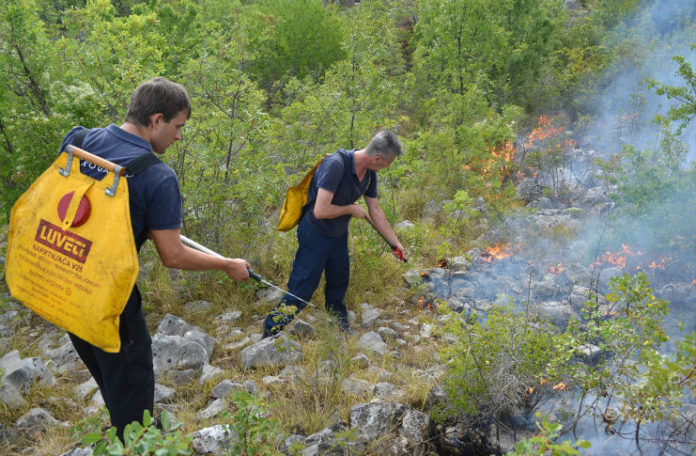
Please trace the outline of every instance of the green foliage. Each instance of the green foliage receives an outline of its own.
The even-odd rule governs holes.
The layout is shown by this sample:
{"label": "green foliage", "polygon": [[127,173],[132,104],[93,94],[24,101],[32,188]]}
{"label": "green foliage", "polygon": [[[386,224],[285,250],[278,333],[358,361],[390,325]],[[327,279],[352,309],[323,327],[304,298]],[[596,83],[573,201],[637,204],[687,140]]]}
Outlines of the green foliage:
{"label": "green foliage", "polygon": [[275,449],[275,440],[278,435],[278,423],[273,420],[269,419],[265,402],[259,397],[251,395],[245,391],[237,391],[232,398],[237,409],[235,415],[226,414],[225,418],[228,423],[225,424],[232,434],[238,436],[233,440],[229,455],[249,456],[258,455],[277,455],[281,454]]}
{"label": "green foliage", "polygon": [[324,78],[322,86],[327,99],[332,100],[338,115],[332,120],[341,126],[337,129],[336,141],[348,148],[362,148],[379,127],[389,127],[397,123],[396,112],[400,88],[395,83],[402,74],[404,65],[398,48],[396,29],[396,25],[387,4],[379,2],[367,2],[349,13],[349,29],[344,40],[343,48],[346,58],[334,64]]}
{"label": "green foliage", "polygon": [[[692,163],[689,168],[682,165],[686,155],[686,147],[677,137],[685,126],[696,117],[696,94],[694,87],[696,78],[689,63],[682,56],[675,56],[674,60],[680,65],[677,74],[683,78],[687,86],[677,87],[669,86],[650,79],[648,83],[658,94],[679,102],[671,106],[666,116],[655,119],[662,127],[659,150],[640,150],[626,145],[621,152],[607,161],[601,161],[600,165],[606,171],[605,176],[611,176],[609,183],[618,185],[618,191],[613,197],[621,207],[618,216],[640,217],[642,228],[639,236],[635,230],[626,231],[620,228],[625,225],[619,221],[616,229],[611,230],[610,235],[629,241],[642,248],[646,238],[652,243],[649,248],[658,251],[668,250],[677,257],[683,257],[683,252],[692,251],[696,246],[696,221],[688,215],[696,203],[696,194],[694,190],[694,179],[696,175],[696,166]],[[672,122],[678,124],[675,133],[670,131]]]}
{"label": "green foliage", "polygon": [[408,150],[399,166],[403,166],[408,170],[412,167],[415,173],[407,172],[401,186],[407,188],[429,189],[422,197],[429,197],[431,201],[454,198],[458,191],[465,190],[471,198],[481,197],[495,209],[507,208],[514,197],[514,188],[508,178],[517,170],[511,159],[515,125],[522,114],[517,106],[504,106],[500,114],[486,108],[484,98],[480,92],[473,90],[462,96],[441,94],[431,100],[432,105],[427,106],[434,127],[426,127],[413,142],[412,150]]}
{"label": "green foliage", "polygon": [[[514,204],[513,166],[507,156],[526,115],[551,108],[568,110],[571,119],[596,100],[612,76],[660,45],[669,48],[683,36],[640,41],[647,24],[634,25],[626,18],[648,4],[648,0],[586,0],[570,11],[554,0],[422,0],[364,0],[355,8],[340,8],[315,0],[4,0],[0,8],[0,220],[6,220],[11,205],[52,160],[63,134],[74,125],[97,127],[121,122],[132,89],[151,76],[164,75],[187,86],[194,109],[183,139],[164,156],[178,174],[182,189],[187,234],[221,253],[249,258],[258,270],[280,272],[291,263],[293,236],[272,233],[284,191],[321,156],[341,148],[362,148],[378,128],[394,128],[402,139],[405,154],[379,176],[381,201],[390,220],[413,219],[415,228],[400,234],[412,259],[430,264],[455,253],[488,224],[471,207],[481,197],[494,217]],[[508,309],[496,309],[486,321],[455,318],[449,330],[458,341],[443,353],[453,371],[448,381],[452,410],[498,418],[515,406],[534,409],[536,398],[524,392],[548,378],[576,385],[588,396],[617,398],[618,414],[637,423],[671,417],[684,386],[693,387],[694,335],[676,342],[674,356],[664,356],[656,350],[665,337],[660,325],[665,303],[653,299],[643,278],[617,281],[609,298],[610,314],[597,300],[587,304],[585,318],[560,335],[549,335],[544,326]],[[668,127],[672,121],[680,132],[695,116],[694,72],[688,57],[675,56],[683,87],[650,81],[655,92],[677,102],[664,118],[660,150],[641,151],[629,147],[603,165],[608,184],[619,186],[614,198],[626,215],[641,217],[642,230],[615,230],[608,236],[640,246],[643,238],[656,240],[656,249],[671,248],[685,259],[696,249],[694,218],[696,167],[681,168],[685,150]],[[353,302],[388,297],[403,304],[399,280],[402,270],[369,227],[353,225]],[[148,423],[129,428],[126,445],[117,443],[114,432],[90,436],[103,454],[189,452],[188,441],[170,421],[164,434]],[[154,272],[169,289],[150,283],[148,308],[157,311],[199,294],[215,294],[245,302],[253,292],[248,286],[214,283],[213,275],[188,275],[186,285],[176,290],[169,272],[161,267]],[[239,397],[228,426],[241,436],[233,454],[271,454],[276,430],[257,398]],[[322,392],[314,384],[302,398],[316,410],[292,410],[300,423],[325,421],[328,408],[338,408],[343,359],[334,344],[316,360],[337,360],[331,383]],[[564,147],[549,143],[536,148],[527,163],[554,179],[565,165]],[[539,437],[517,452],[548,451],[569,454],[579,445],[555,443],[558,427],[542,420]],[[594,366],[579,361],[579,347],[590,343],[601,348],[603,360]],[[78,424],[74,432],[97,431],[98,419]],[[600,410],[600,403],[585,403],[578,416]],[[679,21],[693,19],[693,5],[687,5]],[[644,101],[636,94],[636,110]]]}
{"label": "green foliage", "polygon": [[[588,415],[601,417],[610,429],[615,422],[631,421],[637,424],[676,419],[686,392],[696,384],[696,334],[688,334],[674,344],[676,348],[672,356],[659,349],[669,339],[663,328],[663,320],[668,311],[668,302],[655,298],[644,273],[631,277],[626,275],[612,279],[605,303],[594,297],[584,304],[582,321],[573,318],[564,332],[556,334],[550,329],[529,320],[527,314],[516,314],[509,308],[495,308],[486,319],[474,313],[466,318],[452,314],[446,329],[457,341],[442,351],[441,356],[450,369],[445,384],[449,399],[443,416],[457,416],[463,413],[471,418],[486,421],[503,419],[510,411],[520,409],[533,410],[544,395],[552,392],[545,384],[555,384],[553,389],[566,388],[580,396],[577,410],[571,412],[571,421],[564,426],[542,420],[541,435],[519,444],[515,454],[572,454],[580,444],[554,443],[558,436],[574,426],[579,420]],[[590,361],[587,352],[592,346],[599,354]]]}
{"label": "green foliage", "polygon": [[[696,177],[696,165],[686,168],[680,166],[686,152],[682,144],[677,142],[668,131],[663,131],[662,149],[656,150],[648,150],[642,151],[626,145],[622,151],[610,160],[601,162],[605,169],[611,170],[611,183],[618,185],[618,191],[612,196],[620,210],[612,217],[608,238],[610,243],[619,239],[643,251],[668,253],[680,257],[696,248],[696,222],[690,215],[692,208],[696,206],[696,193],[693,188]],[[627,218],[639,219],[641,229],[637,230],[623,222]]]}
{"label": "green foliage", "polygon": [[331,64],[342,59],[344,55],[340,44],[343,38],[342,25],[335,10],[323,7],[319,0],[263,0],[256,6],[250,6],[248,12],[253,23],[249,44],[252,56],[249,62],[249,72],[266,88],[270,89],[275,82],[290,77],[304,78],[306,76],[319,77]]}
{"label": "green foliage", "polygon": [[[73,429],[77,432],[83,433],[82,445],[94,445],[92,453],[96,456],[104,455],[159,456],[191,455],[193,451],[191,445],[192,435],[183,435],[180,429],[182,423],[174,421],[167,410],[162,412],[159,428],[147,410],[143,414],[143,423],[133,422],[125,427],[123,442],[117,437],[115,426],[103,432],[94,431],[102,417],[84,420]],[[228,412],[224,415],[222,425],[230,431],[230,443],[225,454],[238,456],[265,455],[276,455],[280,454],[275,448],[278,432],[278,424],[268,417],[267,406],[263,400],[244,391],[237,391],[232,398],[236,411],[232,414]]]}
{"label": "green foliage", "polygon": [[[576,386],[585,391],[612,381],[621,381],[613,370],[616,366],[606,362],[594,366],[586,363],[571,363],[582,348],[592,344],[598,347],[602,352],[620,360],[630,360],[646,342],[659,345],[667,339],[661,326],[662,318],[668,310],[667,303],[654,297],[644,274],[639,274],[633,279],[626,275],[613,279],[611,283],[611,293],[606,296],[609,306],[601,306],[596,299],[588,300],[583,307],[583,322],[575,320],[571,321],[568,328],[559,339],[559,357],[555,359],[550,372],[554,377],[561,377],[564,373],[579,383]],[[554,375],[556,371],[563,374]]]}
{"label": "green foliage", "polygon": [[[696,74],[688,61],[682,56],[676,55],[672,59],[680,65],[676,73],[685,81],[686,85],[677,87],[663,84],[653,79],[648,81],[649,87],[654,88],[656,93],[678,102],[677,106],[670,106],[667,115],[665,119],[670,122],[678,122],[677,135],[681,134],[682,130],[696,117]],[[659,115],[656,121],[660,122],[664,120]],[[693,44],[691,49],[696,51],[696,44]]]}
{"label": "green foliage", "polygon": [[104,434],[98,433],[91,433],[84,436],[82,442],[83,446],[94,444],[93,452],[94,456],[107,455],[111,456],[122,455],[137,455],[141,456],[152,455],[162,456],[189,455],[193,453],[190,447],[191,436],[182,436],[180,429],[181,423],[172,421],[168,411],[163,411],[161,418],[161,424],[162,430],[158,429],[148,410],[145,410],[142,424],[134,422],[125,427],[123,443],[116,435],[116,427],[109,428]]}
{"label": "green foliage", "polygon": [[35,15],[36,3],[31,0],[11,0],[0,6],[0,93],[0,161],[4,164],[0,169],[0,210],[6,213],[13,202],[45,168],[58,147],[61,127],[64,123],[52,104],[52,76],[45,64],[52,56],[51,45],[45,24]]}
{"label": "green foliage", "polygon": [[329,153],[338,148],[363,148],[378,128],[391,126],[397,123],[396,112],[400,88],[395,80],[401,74],[403,66],[398,49],[395,24],[386,5],[380,2],[366,2],[346,14],[346,36],[342,41],[342,50],[346,58],[337,62],[327,69],[320,84],[309,81],[290,80],[282,91],[283,105],[280,115],[284,122],[278,125],[278,135],[287,141],[281,145],[288,161],[299,158],[303,167],[309,166],[322,153]]}
{"label": "green foliage", "polygon": [[114,123],[122,121],[133,88],[143,81],[157,75],[165,75],[161,48],[166,48],[166,38],[156,31],[158,20],[156,12],[147,10],[124,17],[118,17],[114,8],[109,0],[96,0],[87,4],[84,9],[69,11],[65,20],[66,32],[58,42],[58,53],[70,57],[71,63],[62,68],[62,76],[58,79],[70,85],[77,83],[88,83],[96,98],[90,101],[98,111],[90,113],[90,117],[76,120],[86,122],[90,127],[99,122],[103,122],[104,116]]}
{"label": "green foliage", "polygon": [[496,307],[485,317],[473,313],[467,320],[452,313],[445,330],[455,336],[456,342],[442,351],[441,359],[445,360],[450,372],[445,383],[448,396],[448,410],[444,410],[446,415],[456,416],[461,412],[471,416],[496,419],[518,408],[533,408],[534,404],[529,401],[528,389],[539,382],[547,364],[551,360],[555,339],[542,326],[529,320],[528,314],[517,314],[508,307]]}
{"label": "green foliage", "polygon": [[550,422],[546,416],[542,416],[537,412],[537,417],[541,419],[541,423],[537,422],[536,424],[540,432],[539,434],[527,439],[525,439],[515,445],[515,450],[506,454],[509,456],[552,456],[581,455],[577,448],[588,448],[592,445],[587,440],[579,440],[573,444],[566,440],[557,444],[557,440],[561,433],[562,429],[562,424]]}
{"label": "green foliage", "polygon": [[502,49],[505,38],[504,31],[496,19],[495,8],[491,3],[482,0],[468,1],[450,1],[439,0],[419,2],[419,19],[416,29],[418,43],[414,56],[418,66],[428,73],[435,83],[453,93],[464,94],[472,85],[487,84],[487,77],[500,55],[496,53]]}
{"label": "green foliage", "polygon": [[493,3],[481,0],[437,1],[419,1],[419,20],[416,28],[417,44],[414,56],[417,67],[428,75],[435,84],[453,93],[464,94],[474,85],[484,90],[491,99],[497,93],[497,101],[514,103],[525,99],[525,91],[538,77],[546,62],[556,46],[553,37],[563,20],[563,12],[558,2],[546,1],[507,0]]}
{"label": "green foliage", "polygon": [[[557,340],[556,355],[548,367],[549,378],[555,381],[563,381],[579,389],[582,398],[579,409],[574,414],[574,423],[587,414],[600,415],[609,428],[617,421],[631,420],[638,424],[672,418],[681,406],[685,389],[694,384],[693,370],[696,365],[695,334],[688,335],[676,344],[677,352],[669,356],[657,350],[669,339],[663,328],[663,320],[669,309],[668,302],[655,298],[643,273],[632,276],[624,275],[610,280],[610,293],[606,294],[607,305],[600,305],[596,299],[586,302],[583,308],[584,317],[582,322],[574,320]],[[597,347],[600,353],[598,362],[593,363],[578,361],[583,349],[591,345]]]}
{"label": "green foliage", "polygon": [[458,222],[464,220],[477,216],[478,212],[472,209],[473,200],[466,190],[459,190],[455,195],[453,200],[444,205],[444,208],[453,220]]}
{"label": "green foliage", "polygon": [[104,407],[100,408],[98,413],[84,417],[77,422],[72,424],[69,431],[71,438],[76,439],[82,439],[82,437],[87,435],[97,433],[100,431],[101,427],[108,417],[106,409]]}
{"label": "green foliage", "polygon": [[[213,246],[237,245],[234,253],[223,249],[223,253],[238,256],[248,256],[248,246],[267,235],[266,230],[259,230],[264,221],[265,210],[271,203],[279,204],[281,169],[274,166],[273,157],[264,152],[265,134],[269,119],[262,109],[264,94],[239,68],[239,30],[231,29],[210,32],[204,39],[205,49],[196,60],[192,59],[183,69],[186,79],[192,81],[188,86],[190,91],[199,95],[189,129],[194,130],[174,152],[175,156],[174,168],[177,173],[185,198],[185,207],[191,229],[205,231]],[[230,224],[236,224],[235,230],[229,230]]]}

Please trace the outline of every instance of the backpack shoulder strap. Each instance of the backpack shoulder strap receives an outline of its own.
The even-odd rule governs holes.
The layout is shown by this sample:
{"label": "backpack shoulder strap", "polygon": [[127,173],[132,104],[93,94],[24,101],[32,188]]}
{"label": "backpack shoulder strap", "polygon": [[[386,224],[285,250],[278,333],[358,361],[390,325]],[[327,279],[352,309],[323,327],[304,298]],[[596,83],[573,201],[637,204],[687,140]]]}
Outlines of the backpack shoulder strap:
{"label": "backpack shoulder strap", "polygon": [[86,129],[81,130],[73,136],[72,145],[73,145],[79,148],[81,148],[84,140],[87,134],[90,130],[85,128]]}
{"label": "backpack shoulder strap", "polygon": [[162,162],[159,158],[152,153],[148,153],[135,159],[126,167],[128,175],[134,176],[145,170],[151,166]]}
{"label": "backpack shoulder strap", "polygon": [[[344,163],[344,172],[349,172],[350,170],[349,163],[347,157],[344,155],[339,153],[340,156],[341,154],[343,165]],[[367,189],[369,189],[372,179],[372,174],[369,169],[367,172],[368,180],[367,186],[365,188],[365,192],[363,192],[363,196],[367,191]]]}
{"label": "backpack shoulder strap", "polygon": [[[148,153],[133,160],[127,167],[127,174],[134,176],[152,166],[161,162],[161,160],[152,153]],[[72,144],[80,149],[86,136],[90,130],[85,128],[85,129],[79,131],[73,138]]]}

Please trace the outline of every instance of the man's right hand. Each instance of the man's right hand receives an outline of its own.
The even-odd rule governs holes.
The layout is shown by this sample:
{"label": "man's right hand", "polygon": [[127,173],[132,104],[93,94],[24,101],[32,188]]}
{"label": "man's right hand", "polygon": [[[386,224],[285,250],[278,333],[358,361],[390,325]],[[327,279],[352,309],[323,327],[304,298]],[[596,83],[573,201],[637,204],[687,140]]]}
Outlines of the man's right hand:
{"label": "man's right hand", "polygon": [[252,267],[246,260],[238,258],[226,258],[226,263],[224,271],[231,279],[239,281],[247,281],[249,278],[249,274],[248,270]]}

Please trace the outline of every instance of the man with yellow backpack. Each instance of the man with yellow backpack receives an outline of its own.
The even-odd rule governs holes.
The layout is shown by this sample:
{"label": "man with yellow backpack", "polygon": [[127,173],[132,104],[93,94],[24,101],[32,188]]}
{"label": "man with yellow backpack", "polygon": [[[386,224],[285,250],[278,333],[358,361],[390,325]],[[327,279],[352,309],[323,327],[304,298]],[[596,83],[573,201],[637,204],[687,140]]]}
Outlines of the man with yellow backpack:
{"label": "man with yellow backpack", "polygon": [[[149,238],[153,241],[160,257],[166,267],[188,270],[221,270],[234,280],[248,280],[250,265],[246,260],[211,256],[183,245],[180,239],[180,228],[182,224],[182,203],[177,176],[171,168],[154,157],[153,153],[164,154],[171,144],[182,139],[182,129],[191,114],[191,101],[183,86],[158,76],[140,85],[132,95],[123,124],[87,130],[81,127],[72,128],[63,139],[61,150],[74,143],[77,135],[81,135],[79,147],[113,163],[126,167],[129,191],[131,224],[137,250]],[[145,410],[154,411],[154,377],[151,341],[141,306],[141,297],[136,285],[121,314],[119,332],[122,344],[118,353],[109,353],[70,333],[71,342],[97,383],[118,435],[122,439],[125,426],[134,421],[141,421]],[[106,170],[82,160],[81,171],[97,179],[105,176]],[[140,173],[128,175],[136,161],[140,161]],[[143,169],[143,158],[150,161]]]}
{"label": "man with yellow backpack", "polygon": [[[402,153],[400,142],[394,133],[387,131],[379,131],[364,149],[348,151],[341,149],[324,159],[316,170],[309,187],[308,200],[304,207],[297,231],[299,244],[288,285],[288,293],[283,297],[274,310],[269,313],[264,322],[264,337],[269,337],[281,331],[309,301],[319,284],[322,271],[325,275],[325,304],[327,311],[337,317],[340,328],[350,334],[352,330],[349,325],[346,304],[344,299],[349,283],[348,224],[352,217],[367,219],[392,247],[396,256],[404,261],[403,247],[390,225],[378,202],[376,172],[389,166]],[[355,203],[363,195],[368,209]]]}

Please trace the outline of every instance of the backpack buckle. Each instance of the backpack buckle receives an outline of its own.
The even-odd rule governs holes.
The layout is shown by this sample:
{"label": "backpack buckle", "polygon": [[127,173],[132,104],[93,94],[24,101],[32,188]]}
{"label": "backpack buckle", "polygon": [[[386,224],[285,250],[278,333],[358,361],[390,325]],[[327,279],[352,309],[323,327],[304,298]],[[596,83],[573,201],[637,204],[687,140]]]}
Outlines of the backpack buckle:
{"label": "backpack buckle", "polygon": [[115,196],[119,181],[121,171],[123,167],[119,165],[114,165],[113,173],[114,175],[114,179],[111,187],[106,188],[106,194],[111,197]]}
{"label": "backpack buckle", "polygon": [[59,174],[64,177],[68,177],[70,174],[71,167],[73,158],[72,147],[73,146],[69,146],[65,149],[68,154],[68,157],[67,162],[65,168],[59,168]]}

